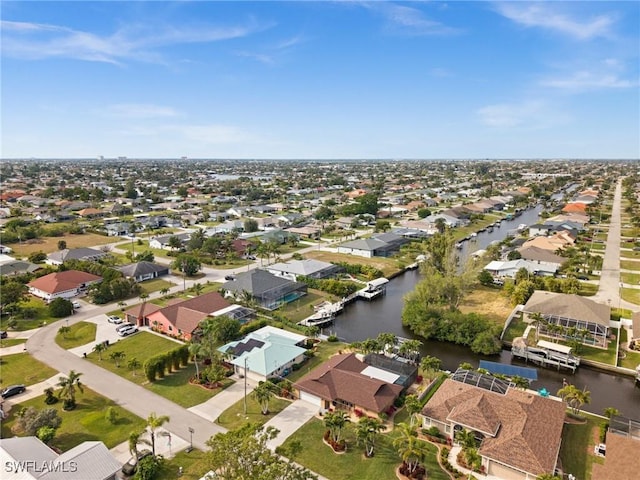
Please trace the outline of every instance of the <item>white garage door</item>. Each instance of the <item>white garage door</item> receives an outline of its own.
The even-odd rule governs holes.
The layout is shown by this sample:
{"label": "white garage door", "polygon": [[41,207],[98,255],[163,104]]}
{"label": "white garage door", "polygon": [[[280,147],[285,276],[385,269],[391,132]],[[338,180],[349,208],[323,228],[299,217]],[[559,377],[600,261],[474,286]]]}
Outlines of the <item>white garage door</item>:
{"label": "white garage door", "polygon": [[319,408],[321,407],[321,398],[318,397],[309,393],[301,391],[300,394],[300,399],[305,401]]}

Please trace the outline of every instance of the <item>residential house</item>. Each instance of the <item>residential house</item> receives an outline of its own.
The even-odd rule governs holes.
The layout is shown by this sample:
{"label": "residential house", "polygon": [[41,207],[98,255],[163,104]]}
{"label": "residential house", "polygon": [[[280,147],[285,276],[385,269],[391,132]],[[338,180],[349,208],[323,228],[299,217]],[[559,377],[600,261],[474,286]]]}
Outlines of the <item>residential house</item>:
{"label": "residential house", "polygon": [[370,258],[375,256],[386,257],[390,256],[399,250],[401,246],[410,241],[405,237],[391,233],[373,234],[370,238],[353,240],[338,245],[338,253],[342,253]]}
{"label": "residential house", "polygon": [[201,322],[217,312],[230,306],[230,303],[226,300],[217,292],[212,292],[189,299],[178,301],[145,316],[150,326],[160,332],[189,341],[197,331]]}
{"label": "residential house", "polygon": [[291,227],[286,229],[285,231],[289,232],[296,235],[300,238],[304,238],[312,240],[316,240],[320,238],[322,230],[320,227],[313,226],[309,225],[310,226],[295,227]]}
{"label": "residential house", "polygon": [[182,247],[188,242],[191,236],[190,233],[178,233],[174,234],[162,235],[154,237],[150,240],[149,245],[152,248],[160,249],[165,250],[172,250],[172,247],[170,246],[171,238],[176,236],[181,243]]}
{"label": "residential house", "polygon": [[[606,448],[606,456],[603,464],[593,462],[591,480],[610,480],[614,479],[619,480],[637,478],[640,468],[640,439],[637,434],[634,436],[616,433],[610,428],[607,433],[605,442]],[[637,424],[638,422],[632,420],[628,422]]]}
{"label": "residential house", "polygon": [[547,250],[532,246],[523,247],[523,246],[517,249],[520,254],[522,259],[532,262],[551,266],[558,269],[569,259],[555,254]]}
{"label": "residential house", "polygon": [[56,298],[64,298],[69,299],[86,292],[89,286],[102,281],[102,277],[88,273],[76,270],[66,270],[68,271],[57,272],[46,275],[36,279],[28,283],[29,293],[45,300],[48,302]]}
{"label": "residential house", "polygon": [[[17,260],[9,258],[12,260],[6,261],[0,260],[0,276],[11,275],[18,275],[26,273],[31,273],[36,271],[42,268],[41,266],[27,261]],[[5,255],[0,255],[0,257],[5,257]]]}
{"label": "residential house", "polygon": [[128,235],[132,232],[132,228],[131,223],[127,222],[116,222],[110,223],[105,225],[104,228],[108,236],[123,236]]}
{"label": "residential house", "polygon": [[152,262],[143,261],[115,268],[124,274],[124,276],[128,278],[133,278],[136,282],[140,282],[163,276],[169,274],[169,267],[165,265],[160,265]]}
{"label": "residential house", "polygon": [[66,261],[72,260],[93,261],[97,261],[107,256],[109,253],[90,248],[86,248],[69,249],[64,249],[48,254],[45,263],[49,265],[61,265]]}
{"label": "residential house", "polygon": [[404,385],[396,383],[400,379],[400,375],[365,363],[358,355],[352,353],[335,355],[303,377],[293,385],[299,398],[314,405],[321,411],[336,409],[351,412],[357,410],[366,415],[377,417],[382,413],[388,412],[404,389]]}
{"label": "residential house", "polygon": [[307,293],[307,286],[303,283],[292,281],[275,275],[265,270],[259,269],[255,269],[250,271],[239,273],[234,280],[228,281],[222,285],[222,289],[226,292],[226,296],[245,300],[247,296],[251,298],[261,307],[269,310],[273,310],[284,304],[290,303]]}
{"label": "residential house", "polygon": [[438,222],[440,218],[444,221],[445,225],[452,228],[464,225],[468,222],[460,218],[450,215],[443,213],[438,213],[427,216],[424,220],[434,227]]}
{"label": "residential house", "polygon": [[[422,408],[423,428],[436,427],[451,438],[457,430],[471,430],[481,442],[478,451],[485,471],[496,478],[519,480],[533,480],[545,473],[553,474],[557,466],[565,414],[565,404],[559,400],[541,396],[532,392],[507,387],[506,390],[494,391],[448,378]],[[490,376],[486,382],[489,386],[498,380]]]}
{"label": "residential house", "polygon": [[121,463],[115,459],[103,443],[99,441],[86,441],[60,454],[53,450],[35,436],[29,437],[13,437],[0,439],[0,462],[3,466],[4,478],[8,479],[33,480],[116,480],[122,467]]}
{"label": "residential house", "polygon": [[545,291],[535,291],[523,308],[523,320],[528,323],[534,322],[530,315],[540,313],[546,322],[538,326],[541,334],[547,334],[547,324],[556,324],[568,329],[574,327],[580,331],[584,331],[585,335],[583,343],[599,347],[606,348],[609,329],[612,325],[611,318],[611,306],[601,304],[582,296],[571,294],[556,293]]}
{"label": "residential house", "polygon": [[273,378],[278,378],[286,376],[293,370],[293,366],[304,362],[306,350],[303,346],[307,337],[270,326],[266,326],[248,334],[241,340],[228,343],[217,350],[223,354],[227,361],[233,365],[235,372],[257,381],[263,381]]}
{"label": "residential house", "polygon": [[535,237],[527,241],[523,245],[523,247],[528,247],[532,246],[552,252],[555,252],[569,246],[574,246],[575,240],[571,235],[566,232],[557,232],[553,235],[548,237]]}
{"label": "residential house", "polygon": [[267,266],[266,270],[277,276],[289,279],[293,281],[297,281],[298,277],[302,276],[316,279],[320,279],[332,277],[344,271],[344,267],[327,262],[311,259],[303,260],[291,260],[284,263],[278,263]]}
{"label": "residential house", "polygon": [[514,278],[519,270],[524,268],[530,275],[550,276],[554,276],[557,271],[558,267],[539,263],[521,259],[509,261],[492,261],[483,268],[496,277],[503,278]]}

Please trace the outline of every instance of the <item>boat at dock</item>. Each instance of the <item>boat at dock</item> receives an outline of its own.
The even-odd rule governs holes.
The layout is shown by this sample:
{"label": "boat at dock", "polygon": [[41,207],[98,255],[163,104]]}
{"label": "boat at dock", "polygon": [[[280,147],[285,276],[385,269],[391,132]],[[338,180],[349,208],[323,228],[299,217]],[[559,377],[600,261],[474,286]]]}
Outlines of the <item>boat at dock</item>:
{"label": "boat at dock", "polygon": [[328,310],[321,309],[305,319],[297,323],[300,325],[309,327],[313,327],[313,326],[322,328],[323,327],[331,324],[335,319],[335,313]]}

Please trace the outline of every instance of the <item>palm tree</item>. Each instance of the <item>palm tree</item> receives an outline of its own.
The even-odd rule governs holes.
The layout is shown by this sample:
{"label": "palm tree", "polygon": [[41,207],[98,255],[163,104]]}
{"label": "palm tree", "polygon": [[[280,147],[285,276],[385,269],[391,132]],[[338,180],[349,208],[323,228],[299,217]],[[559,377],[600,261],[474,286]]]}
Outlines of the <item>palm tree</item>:
{"label": "palm tree", "polygon": [[136,370],[140,368],[141,364],[139,360],[135,357],[134,357],[129,360],[127,364],[128,368],[132,371],[133,376],[136,376]]}
{"label": "palm tree", "polygon": [[411,339],[403,342],[400,346],[398,350],[398,354],[403,357],[406,358],[415,363],[420,354],[420,347],[423,343],[416,339]]}
{"label": "palm tree", "polygon": [[117,368],[121,367],[120,366],[120,361],[123,360],[126,354],[124,352],[120,351],[115,351],[110,354],[110,358],[115,362]]}
{"label": "palm tree", "polygon": [[196,295],[197,296],[199,296],[204,288],[204,286],[199,283],[194,283],[191,288]]}
{"label": "palm tree", "polygon": [[621,413],[617,408],[613,407],[608,407],[604,409],[604,414],[607,418],[611,419],[614,416],[619,416],[622,414]]}
{"label": "palm tree", "polygon": [[470,430],[463,429],[458,431],[455,435],[455,439],[461,446],[464,450],[477,448],[477,441],[474,433]]}
{"label": "palm tree", "polygon": [[79,378],[82,374],[73,370],[72,369],[66,377],[60,376],[57,385],[61,388],[60,396],[64,398],[64,402],[63,409],[67,410],[71,410],[75,408],[76,404],[75,397],[76,389],[83,393],[83,387]]}
{"label": "palm tree", "polygon": [[196,378],[199,382],[200,378],[200,374],[199,370],[198,359],[199,355],[203,352],[203,345],[200,343],[191,343],[188,348],[189,352],[193,359],[195,365],[196,373]]}
{"label": "palm tree", "polygon": [[562,400],[566,402],[568,407],[571,408],[572,412],[576,415],[580,414],[580,409],[582,405],[590,403],[590,392],[585,389],[581,390],[570,384],[558,390],[557,395],[562,398]]}
{"label": "palm tree", "polygon": [[162,296],[163,294],[163,296],[168,294],[169,292],[169,288],[165,287],[163,288],[159,291]]}
{"label": "palm tree", "polygon": [[421,411],[422,407],[420,401],[416,395],[413,394],[406,396],[404,406],[407,412],[410,416],[410,425],[412,428],[415,424],[417,419],[417,414]]}
{"label": "palm tree", "polygon": [[252,393],[252,398],[260,404],[261,408],[261,413],[266,416],[269,412],[269,403],[271,399],[274,395],[271,382],[266,381],[259,383]]}
{"label": "palm tree", "polygon": [[421,359],[420,363],[420,367],[423,371],[427,377],[431,379],[435,377],[437,373],[441,368],[442,364],[441,360],[433,356],[427,355]]}
{"label": "palm tree", "polygon": [[356,426],[356,437],[359,443],[363,444],[365,448],[365,453],[366,457],[371,457],[374,455],[375,441],[379,433],[384,429],[384,425],[379,419],[368,417],[361,418]]}
{"label": "palm tree", "polygon": [[130,432],[128,440],[128,446],[130,454],[136,459],[138,458],[138,445],[142,443],[143,444],[149,445],[149,441],[141,438],[144,432],[144,431],[140,432]]}
{"label": "palm tree", "polygon": [[387,332],[383,332],[378,335],[377,340],[382,353],[392,353],[394,349],[398,342],[398,338],[395,334]]}
{"label": "palm tree", "polygon": [[159,416],[153,411],[147,418],[147,426],[149,430],[150,434],[151,441],[152,453],[155,457],[155,438],[156,430],[166,423],[170,421],[169,417],[165,415]]}
{"label": "palm tree", "polygon": [[426,443],[418,439],[416,429],[405,423],[401,423],[396,427],[400,429],[400,435],[393,440],[393,446],[398,452],[410,473],[413,473],[419,465],[426,458],[428,451],[426,445]]}
{"label": "palm tree", "polygon": [[341,436],[342,431],[344,427],[349,420],[345,412],[341,411],[334,411],[326,414],[324,420],[325,426],[329,429],[331,440],[336,444],[340,442]]}
{"label": "palm tree", "polygon": [[535,312],[530,315],[530,318],[533,322],[536,328],[535,338],[537,343],[539,337],[539,332],[542,325],[544,324],[545,320],[543,316],[539,312]]}
{"label": "palm tree", "polygon": [[107,347],[105,343],[101,342],[98,343],[93,346],[93,351],[94,351],[98,354],[99,360],[100,361],[102,361],[102,352],[106,351]]}
{"label": "palm tree", "polygon": [[68,326],[63,326],[59,328],[58,333],[62,335],[65,340],[67,338],[67,334],[70,332],[71,328]]}

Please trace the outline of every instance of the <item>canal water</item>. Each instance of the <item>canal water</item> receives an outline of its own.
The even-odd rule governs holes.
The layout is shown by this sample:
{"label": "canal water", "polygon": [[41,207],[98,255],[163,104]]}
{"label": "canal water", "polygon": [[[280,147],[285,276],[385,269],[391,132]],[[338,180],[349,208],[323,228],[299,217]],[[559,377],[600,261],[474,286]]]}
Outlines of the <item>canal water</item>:
{"label": "canal water", "polygon": [[[333,333],[346,342],[354,342],[376,337],[380,332],[389,332],[405,338],[417,338],[423,342],[422,353],[440,358],[445,369],[454,371],[461,362],[468,362],[477,367],[480,359],[536,368],[536,366],[512,359],[510,351],[503,350],[499,356],[487,357],[473,354],[468,348],[445,342],[427,341],[416,336],[400,322],[404,296],[411,291],[420,280],[420,273],[414,269],[399,276],[389,282],[384,296],[370,302],[360,300],[348,305],[332,326],[324,330],[324,334]],[[553,394],[562,387],[563,379],[580,388],[585,388],[591,392],[591,403],[583,408],[593,413],[602,414],[604,408],[612,406],[617,408],[624,414],[633,418],[640,418],[640,388],[635,387],[633,378],[615,375],[581,366],[575,374],[567,371],[538,368],[538,380],[532,384],[532,388],[538,390],[545,388]],[[462,249],[463,254],[484,248],[492,241],[503,239],[507,230],[515,229],[521,222],[530,225],[537,222],[539,208],[528,210],[513,220],[503,222],[500,228],[478,234],[475,242],[468,242]]]}

